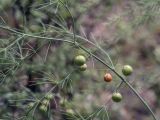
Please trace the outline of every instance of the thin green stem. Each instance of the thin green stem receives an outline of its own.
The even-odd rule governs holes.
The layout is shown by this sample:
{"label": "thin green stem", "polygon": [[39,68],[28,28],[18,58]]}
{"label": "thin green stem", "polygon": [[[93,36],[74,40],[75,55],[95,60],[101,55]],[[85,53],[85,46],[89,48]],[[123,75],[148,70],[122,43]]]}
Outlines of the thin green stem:
{"label": "thin green stem", "polygon": [[12,43],[3,49],[1,50],[0,51],[1,52],[5,51],[11,47],[19,41],[23,39],[21,38],[24,38],[24,35],[22,35],[22,36],[13,41]]}
{"label": "thin green stem", "polygon": [[22,35],[24,38],[24,36],[29,37],[41,39],[44,39],[57,41],[61,41],[73,44],[74,42],[70,40],[66,40],[58,38],[54,38],[48,37],[39,36],[31,34],[23,33],[24,32],[19,32],[8,27],[2,26],[0,24],[0,28],[1,28],[14,33],[20,35]]}
{"label": "thin green stem", "polygon": [[68,4],[64,4],[61,0],[59,0],[61,3],[66,9],[70,15],[72,20],[73,34],[74,43],[76,43],[76,33],[75,22],[70,10],[67,5]]}
{"label": "thin green stem", "polygon": [[121,81],[116,88],[115,91],[115,92],[119,91],[117,90],[120,89],[120,88],[123,84],[125,82]]}

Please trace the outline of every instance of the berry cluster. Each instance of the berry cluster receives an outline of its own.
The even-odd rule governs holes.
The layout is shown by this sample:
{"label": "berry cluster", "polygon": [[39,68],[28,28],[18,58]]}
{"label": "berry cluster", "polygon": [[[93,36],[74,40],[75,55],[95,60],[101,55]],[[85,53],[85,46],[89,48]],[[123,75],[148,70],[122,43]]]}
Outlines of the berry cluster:
{"label": "berry cluster", "polygon": [[[123,75],[128,76],[132,74],[133,70],[133,68],[129,65],[124,65],[124,68],[123,66],[122,71]],[[122,97],[121,93],[117,92],[116,92],[112,94],[112,100],[115,102],[120,102],[121,101],[123,97]],[[106,73],[104,76],[104,81],[107,82],[111,82],[112,80],[112,75],[110,73]]]}
{"label": "berry cluster", "polygon": [[[78,66],[78,70],[83,71],[85,71],[87,68],[86,62],[86,58],[82,55],[77,55],[74,59],[74,63]],[[128,76],[132,74],[133,70],[133,68],[129,65],[124,65],[122,69],[122,71],[123,75]],[[121,93],[120,93],[116,91],[116,93],[115,91],[112,95],[112,100],[115,102],[120,102],[121,101],[123,97],[122,97]],[[104,76],[104,81],[107,82],[111,82],[113,78],[112,77],[111,73],[106,73]]]}
{"label": "berry cluster", "polygon": [[82,55],[77,55],[74,59],[74,63],[78,66],[78,70],[83,71],[85,71],[87,69],[86,58]]}
{"label": "berry cluster", "polygon": [[39,105],[39,109],[43,112],[46,112],[49,105],[50,101],[53,97],[53,94],[49,93],[42,101],[40,107]]}

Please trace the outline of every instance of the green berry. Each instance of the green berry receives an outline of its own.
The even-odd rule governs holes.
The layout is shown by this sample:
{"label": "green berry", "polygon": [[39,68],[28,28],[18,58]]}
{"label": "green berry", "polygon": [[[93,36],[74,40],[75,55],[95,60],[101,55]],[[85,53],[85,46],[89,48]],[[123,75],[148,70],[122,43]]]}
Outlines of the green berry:
{"label": "green berry", "polygon": [[120,102],[122,99],[122,95],[120,93],[116,92],[114,94],[113,92],[112,99],[114,102]]}
{"label": "green berry", "polygon": [[122,73],[126,76],[131,75],[133,71],[133,68],[129,65],[125,65],[122,70]]}
{"label": "green berry", "polygon": [[75,64],[79,66],[83,65],[86,61],[86,59],[83,55],[79,55],[75,57],[74,62]]}
{"label": "green berry", "polygon": [[32,108],[34,106],[34,102],[31,102],[28,104],[28,108]]}
{"label": "green berry", "polygon": [[79,70],[81,71],[85,71],[87,69],[87,65],[85,64],[81,65],[83,66],[79,66]]}
{"label": "green berry", "polygon": [[67,109],[66,112],[68,114],[73,115],[74,113],[75,112],[71,109]]}
{"label": "green berry", "polygon": [[43,105],[42,104],[39,108],[41,111],[46,112],[47,110],[47,106]]}
{"label": "green berry", "polygon": [[42,104],[48,106],[49,104],[49,100],[45,99],[42,101]]}
{"label": "green berry", "polygon": [[47,100],[51,100],[53,98],[53,94],[51,93],[49,93],[46,97]]}
{"label": "green berry", "polygon": [[30,28],[31,32],[40,32],[42,28],[40,26],[36,25],[31,25]]}

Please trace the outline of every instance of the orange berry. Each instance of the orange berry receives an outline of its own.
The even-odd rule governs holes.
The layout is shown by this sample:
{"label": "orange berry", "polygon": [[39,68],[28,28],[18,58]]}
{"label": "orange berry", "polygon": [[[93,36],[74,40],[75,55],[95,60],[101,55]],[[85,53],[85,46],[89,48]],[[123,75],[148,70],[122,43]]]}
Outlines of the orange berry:
{"label": "orange berry", "polygon": [[109,82],[113,81],[112,80],[112,75],[110,73],[106,73],[104,77],[104,81]]}

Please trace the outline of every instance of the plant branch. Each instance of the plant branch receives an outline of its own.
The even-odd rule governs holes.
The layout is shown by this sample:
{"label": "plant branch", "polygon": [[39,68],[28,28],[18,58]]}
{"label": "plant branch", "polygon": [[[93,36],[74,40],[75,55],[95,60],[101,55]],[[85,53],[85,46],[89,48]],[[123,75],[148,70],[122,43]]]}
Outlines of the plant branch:
{"label": "plant branch", "polygon": [[23,35],[30,37],[42,39],[53,40],[58,41],[62,41],[67,43],[72,44],[78,47],[83,50],[87,53],[89,54],[94,58],[100,62],[108,68],[113,72],[127,85],[135,94],[141,101],[150,112],[152,116],[154,119],[154,120],[158,120],[154,114],[152,110],[145,100],[140,96],[138,92],[134,89],[130,83],[126,80],[114,69],[107,64],[101,59],[97,56],[95,55],[87,49],[80,45],[79,44],[79,43],[68,40],[60,39],[45,37],[37,36],[23,33],[19,32],[9,28],[9,27],[0,26],[0,28],[13,32],[18,34]]}
{"label": "plant branch", "polygon": [[81,46],[78,47],[82,49],[92,56],[97,60],[103,64],[107,67],[113,72],[127,85],[135,94],[141,101],[150,112],[154,119],[154,120],[158,120],[154,114],[152,110],[148,104],[146,102],[139,94],[132,86],[128,81],[123,78],[120,74],[113,69],[111,67],[98,57],[85,48]]}

